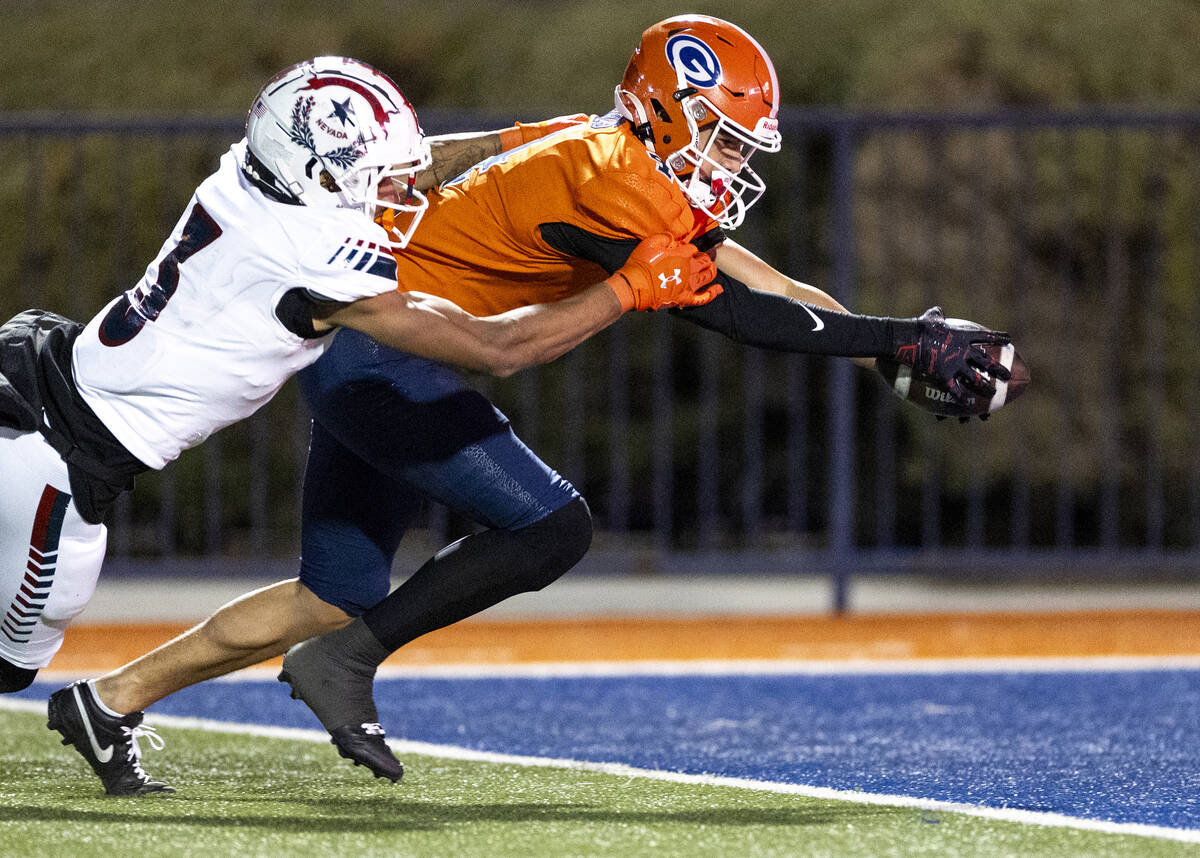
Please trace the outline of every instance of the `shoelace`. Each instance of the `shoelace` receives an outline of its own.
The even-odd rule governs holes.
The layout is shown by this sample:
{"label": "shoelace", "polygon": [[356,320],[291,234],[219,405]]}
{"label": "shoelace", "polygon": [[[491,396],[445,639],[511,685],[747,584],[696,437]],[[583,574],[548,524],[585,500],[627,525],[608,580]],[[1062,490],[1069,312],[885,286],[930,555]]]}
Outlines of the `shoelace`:
{"label": "shoelace", "polygon": [[362,723],[361,727],[365,735],[377,735],[382,736],[386,735],[383,727],[378,723]]}
{"label": "shoelace", "polygon": [[165,739],[158,734],[155,728],[143,725],[133,727],[122,727],[122,732],[129,740],[127,752],[127,759],[135,773],[144,781],[149,780],[149,776],[140,767],[141,750],[138,739],[144,737],[155,751],[165,749]]}

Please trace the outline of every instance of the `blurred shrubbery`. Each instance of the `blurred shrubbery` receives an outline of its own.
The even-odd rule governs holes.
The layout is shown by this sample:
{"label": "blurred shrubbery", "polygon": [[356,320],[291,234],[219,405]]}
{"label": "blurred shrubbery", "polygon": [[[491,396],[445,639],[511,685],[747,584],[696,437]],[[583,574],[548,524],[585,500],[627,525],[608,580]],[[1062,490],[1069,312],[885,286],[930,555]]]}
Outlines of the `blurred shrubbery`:
{"label": "blurred shrubbery", "polygon": [[[1200,107],[1200,5],[1190,0],[1045,0],[998,3],[979,0],[834,0],[721,3],[473,2],[176,2],[0,0],[0,111],[128,116],[240,116],[266,77],[298,59],[324,53],[355,55],[388,71],[426,117],[467,109],[503,121],[571,112],[604,112],[640,30],[665,16],[692,10],[726,17],[754,34],[775,60],[786,105],[929,111],[1114,106],[1162,110]],[[1036,543],[1046,543],[1062,484],[1077,495],[1083,543],[1097,541],[1096,511],[1108,491],[1142,510],[1146,464],[1161,468],[1168,494],[1196,485],[1191,398],[1196,327],[1196,141],[1185,135],[961,131],[942,133],[895,131],[862,139],[856,162],[857,291],[853,307],[870,313],[917,313],[933,300],[947,301],[947,311],[1014,328],[1034,366],[1038,406],[1025,401],[1015,444],[994,448],[968,433],[937,443],[948,507],[981,479],[990,495],[1010,498],[1015,480],[1032,494]],[[141,275],[191,191],[230,141],[217,136],[185,143],[103,136],[85,142],[0,139],[0,307],[4,317],[34,302],[83,318]],[[740,355],[680,331],[672,347],[681,405],[675,417],[678,519],[689,521],[697,504],[695,450],[704,444],[695,396],[706,372],[722,372],[720,518],[737,523],[744,468],[764,467],[769,518],[787,520],[790,472],[779,437],[788,406],[783,385],[766,390],[767,453],[756,465],[741,450]],[[760,159],[772,186],[740,240],[790,273],[823,286],[831,284],[828,139],[785,140],[785,154]],[[240,524],[264,517],[279,550],[291,550],[300,441],[270,447],[281,480],[266,509],[250,510],[245,492],[230,494],[225,513]],[[206,516],[191,509],[215,471],[199,454],[187,454],[166,481],[154,474],[140,483],[138,504],[179,504],[181,520]],[[605,509],[607,434],[588,424],[584,452],[571,452],[571,428],[543,422],[538,445],[555,464],[583,455],[595,507]],[[655,439],[645,396],[632,396],[633,526],[648,524]],[[910,498],[928,477],[930,422],[907,406],[897,411],[900,446],[915,446],[900,462],[895,492]],[[223,433],[227,484],[244,480],[248,431]],[[798,376],[811,386],[813,444],[821,440],[824,375],[806,366]],[[658,355],[640,327],[632,371],[648,384]],[[814,464],[811,499],[798,528],[819,529],[823,472]],[[1184,501],[1170,510],[1175,544],[1198,514]],[[920,505],[899,502],[900,534],[916,530]],[[1140,512],[1126,520],[1123,543],[1142,539]],[[186,550],[202,548],[195,528],[180,527]],[[133,550],[152,550],[161,533],[134,537]],[[499,389],[502,400],[521,401],[519,380]],[[1102,309],[1115,300],[1123,310],[1121,328]],[[608,408],[598,387],[589,392],[593,412]],[[545,374],[549,389],[561,388],[561,366]],[[792,372],[771,355],[768,376]],[[800,163],[806,172],[800,192],[791,184]],[[586,354],[603,356],[608,345],[602,337]],[[1137,291],[1151,277],[1161,293]],[[876,439],[863,429],[864,457]]]}
{"label": "blurred shrubbery", "polygon": [[240,114],[265,77],[293,62],[318,53],[342,53],[370,61],[391,73],[418,107],[486,108],[537,115],[547,111],[603,111],[641,29],[666,16],[693,11],[726,17],[754,34],[776,62],[786,103],[901,108],[957,108],[1123,104],[1190,107],[1200,103],[1200,6],[1190,0],[1146,0],[1129,4],[1104,0],[928,0],[919,4],[897,0],[742,0],[738,3],[574,2],[547,0],[448,0],[418,3],[365,0],[341,4],[303,0],[161,0],[3,0],[4,26],[0,33],[0,109]]}

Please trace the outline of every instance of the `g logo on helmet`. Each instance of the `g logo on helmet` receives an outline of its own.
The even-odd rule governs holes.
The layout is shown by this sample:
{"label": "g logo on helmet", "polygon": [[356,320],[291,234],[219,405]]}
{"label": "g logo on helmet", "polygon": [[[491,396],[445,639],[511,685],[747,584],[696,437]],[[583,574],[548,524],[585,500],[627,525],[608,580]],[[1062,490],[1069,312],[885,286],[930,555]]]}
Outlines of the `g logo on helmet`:
{"label": "g logo on helmet", "polygon": [[721,77],[721,66],[716,54],[705,42],[694,36],[686,34],[678,34],[667,40],[666,53],[669,64],[681,74],[688,84],[700,88],[710,88],[717,85]]}

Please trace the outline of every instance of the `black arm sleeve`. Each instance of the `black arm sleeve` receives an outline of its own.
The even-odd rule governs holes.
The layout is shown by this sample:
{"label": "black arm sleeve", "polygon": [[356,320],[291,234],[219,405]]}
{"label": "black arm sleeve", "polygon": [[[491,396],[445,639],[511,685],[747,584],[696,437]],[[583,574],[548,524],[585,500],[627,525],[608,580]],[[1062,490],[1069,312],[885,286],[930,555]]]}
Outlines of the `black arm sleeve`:
{"label": "black arm sleeve", "polygon": [[[739,343],[767,349],[848,357],[880,357],[894,355],[898,342],[911,342],[917,331],[916,320],[868,316],[826,310],[779,294],[754,290],[723,272],[714,281],[722,285],[724,292],[706,305],[669,310],[674,316],[722,334]],[[540,226],[541,234],[548,244],[564,253],[596,262],[611,274],[623,265],[637,243],[637,239],[607,239],[565,223],[547,223]],[[698,248],[706,250],[720,243],[725,237],[719,230],[715,229],[693,241]]]}
{"label": "black arm sleeve", "polygon": [[894,355],[899,341],[909,341],[916,334],[917,324],[915,320],[860,315],[829,310],[774,293],[750,289],[743,282],[720,272],[715,281],[723,286],[723,293],[706,305],[669,310],[676,317],[720,333],[739,343],[772,350],[849,357],[881,357]]}

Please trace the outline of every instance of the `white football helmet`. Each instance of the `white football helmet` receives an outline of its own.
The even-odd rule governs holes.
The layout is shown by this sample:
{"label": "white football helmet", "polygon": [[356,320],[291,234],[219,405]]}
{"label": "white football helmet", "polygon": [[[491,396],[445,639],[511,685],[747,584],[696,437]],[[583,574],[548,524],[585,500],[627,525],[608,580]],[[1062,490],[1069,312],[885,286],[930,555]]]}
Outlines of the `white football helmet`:
{"label": "white football helmet", "polygon": [[405,247],[429,203],[412,185],[415,174],[431,164],[431,155],[413,108],[390,78],[365,63],[343,57],[318,57],[292,65],[268,81],[255,99],[245,121],[248,153],[244,170],[265,190],[284,202],[314,206],[338,206],[360,211],[373,220],[380,206],[406,214],[404,232],[393,231],[390,236],[393,249]]}

